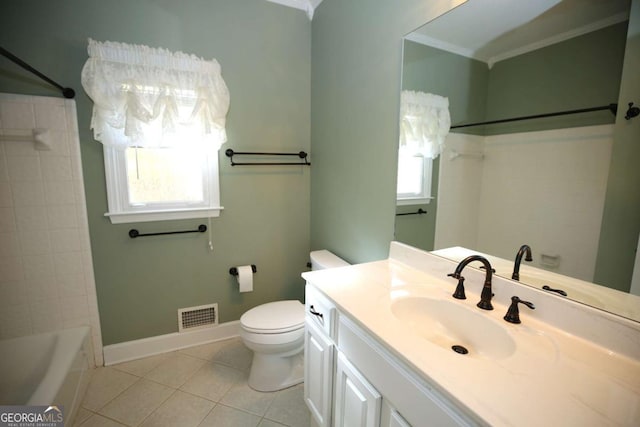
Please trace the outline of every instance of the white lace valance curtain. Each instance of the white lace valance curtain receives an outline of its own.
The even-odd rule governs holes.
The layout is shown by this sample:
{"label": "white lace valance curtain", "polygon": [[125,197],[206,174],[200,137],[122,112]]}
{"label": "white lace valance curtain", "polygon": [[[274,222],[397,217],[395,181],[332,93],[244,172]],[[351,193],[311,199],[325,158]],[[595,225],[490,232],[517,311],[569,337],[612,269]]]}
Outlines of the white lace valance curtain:
{"label": "white lace valance curtain", "polygon": [[89,39],[88,53],[89,57],[82,70],[82,85],[94,103],[91,125],[95,139],[106,145],[122,148],[134,146],[145,147],[159,147],[176,146],[193,143],[210,142],[218,147],[226,141],[225,122],[230,100],[227,87],[221,75],[220,64],[214,59],[206,61],[193,55],[140,45],[132,45],[114,42],[99,42]]}
{"label": "white lace valance curtain", "polygon": [[437,95],[416,91],[401,91],[400,123],[400,149],[412,154],[420,153],[426,157],[434,159],[441,153],[446,136],[449,132],[450,126],[450,119],[448,98]]}

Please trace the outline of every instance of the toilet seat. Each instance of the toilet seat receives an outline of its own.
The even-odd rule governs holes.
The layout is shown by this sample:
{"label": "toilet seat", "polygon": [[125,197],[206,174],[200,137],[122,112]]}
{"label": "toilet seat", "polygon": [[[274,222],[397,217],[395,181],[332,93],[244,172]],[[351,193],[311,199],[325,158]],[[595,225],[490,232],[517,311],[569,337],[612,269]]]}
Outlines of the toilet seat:
{"label": "toilet seat", "polygon": [[268,303],[255,307],[244,313],[240,319],[241,326],[245,331],[260,334],[275,334],[284,333],[297,330],[304,327],[304,305],[296,300],[286,300]]}

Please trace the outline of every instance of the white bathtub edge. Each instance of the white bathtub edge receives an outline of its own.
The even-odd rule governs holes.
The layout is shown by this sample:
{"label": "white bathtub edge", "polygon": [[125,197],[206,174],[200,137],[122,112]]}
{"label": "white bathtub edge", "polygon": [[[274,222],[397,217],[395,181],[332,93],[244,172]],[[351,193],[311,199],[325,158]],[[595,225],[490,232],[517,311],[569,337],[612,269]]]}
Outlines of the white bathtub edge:
{"label": "white bathtub edge", "polygon": [[[55,349],[49,364],[49,368],[27,403],[27,405],[49,405],[54,403],[55,398],[70,374],[77,355],[82,355],[82,357],[86,357],[82,352],[85,340],[89,337],[90,329],[87,325],[80,327],[51,332],[57,337]],[[77,389],[77,384],[75,384],[73,389]]]}
{"label": "white bathtub edge", "polygon": [[109,345],[103,347],[104,365],[108,366],[119,363],[159,354],[239,336],[240,330],[240,321],[233,321],[219,324],[214,327],[179,333],[174,333],[151,337]]}

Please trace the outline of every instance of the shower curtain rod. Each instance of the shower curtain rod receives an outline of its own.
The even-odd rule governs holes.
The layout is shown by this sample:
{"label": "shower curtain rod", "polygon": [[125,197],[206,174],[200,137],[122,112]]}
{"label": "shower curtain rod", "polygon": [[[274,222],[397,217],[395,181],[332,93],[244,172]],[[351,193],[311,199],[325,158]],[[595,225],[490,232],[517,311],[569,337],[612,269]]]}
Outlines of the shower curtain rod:
{"label": "shower curtain rod", "polygon": [[597,111],[608,110],[615,116],[617,112],[617,103],[613,103],[608,105],[581,109],[571,110],[542,114],[526,116],[481,122],[451,126],[452,129],[476,126],[502,123],[526,120],[574,114]]}
{"label": "shower curtain rod", "polygon": [[72,99],[75,97],[75,92],[73,89],[64,87],[40,72],[16,56],[2,47],[0,47],[0,54],[12,61],[26,70],[34,74],[43,80],[61,90],[62,93],[65,98]]}

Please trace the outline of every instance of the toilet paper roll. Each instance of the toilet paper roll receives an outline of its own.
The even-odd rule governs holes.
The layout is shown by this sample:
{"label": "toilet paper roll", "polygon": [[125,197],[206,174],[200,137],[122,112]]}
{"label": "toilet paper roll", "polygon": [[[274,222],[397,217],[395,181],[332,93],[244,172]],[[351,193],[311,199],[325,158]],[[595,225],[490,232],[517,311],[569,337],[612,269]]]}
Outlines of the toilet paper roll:
{"label": "toilet paper roll", "polygon": [[238,272],[237,279],[239,286],[239,292],[249,292],[253,291],[253,271],[251,265],[246,265],[244,266],[238,266],[237,269]]}

